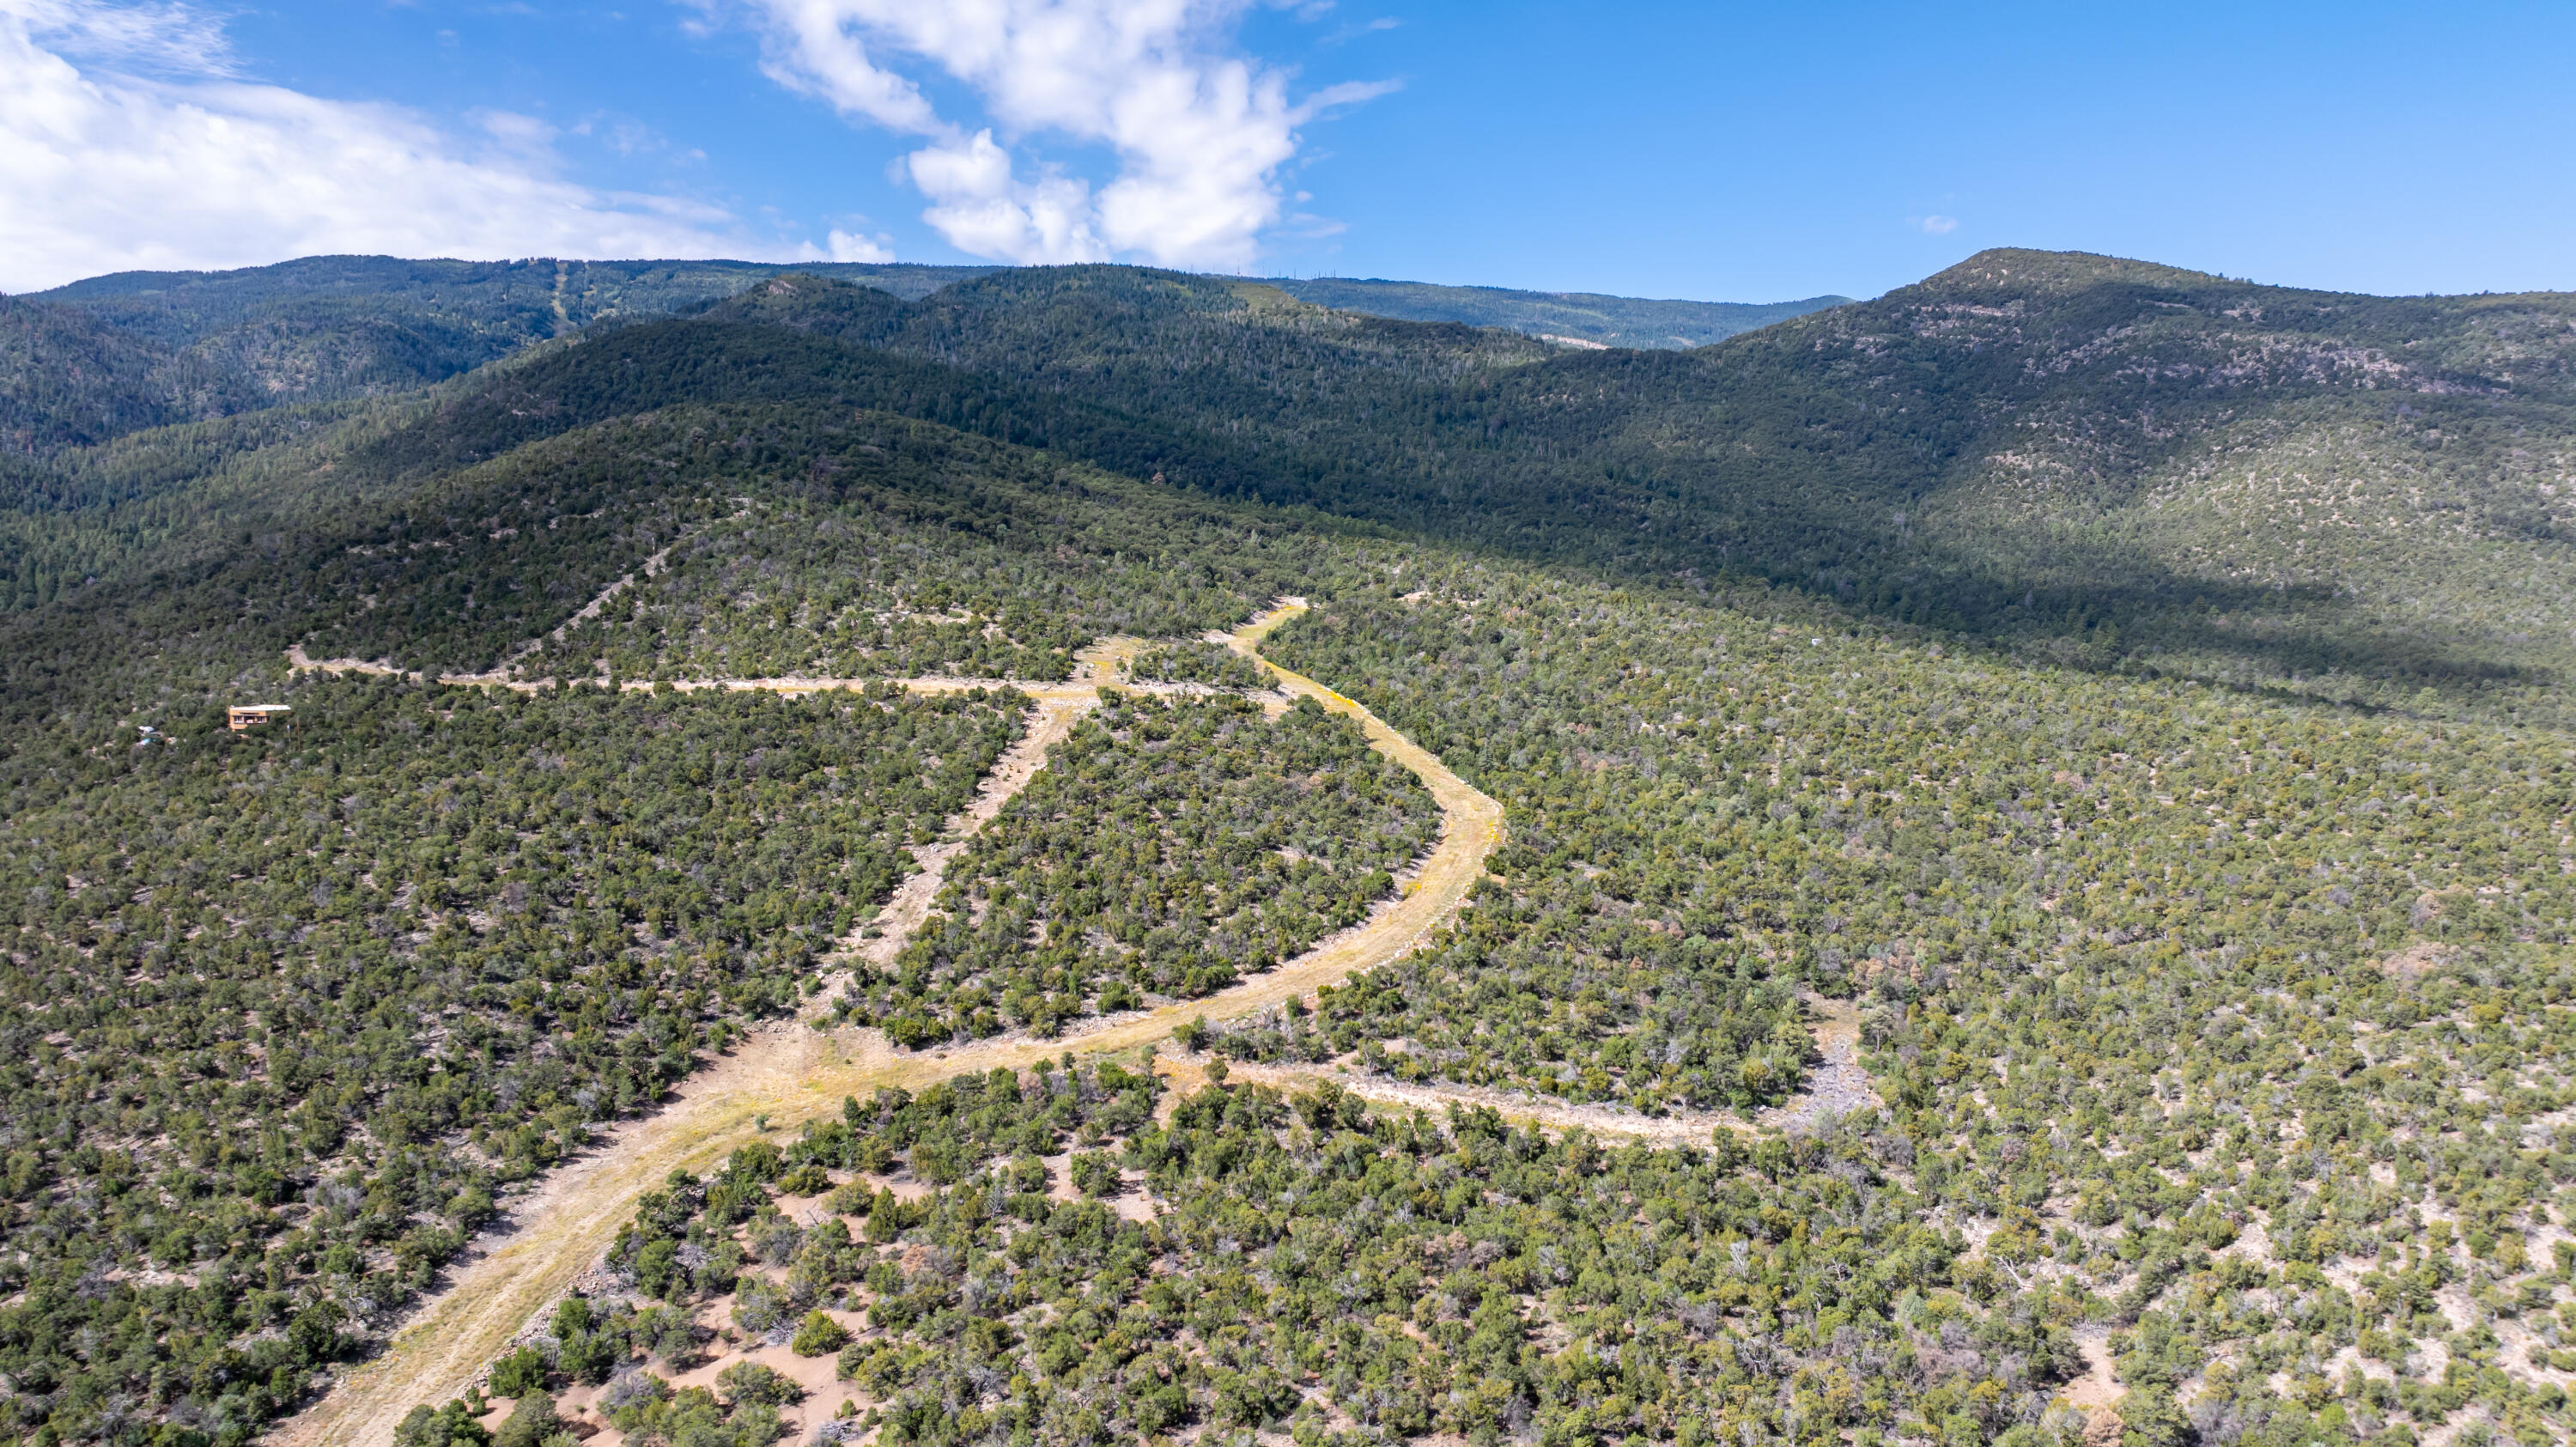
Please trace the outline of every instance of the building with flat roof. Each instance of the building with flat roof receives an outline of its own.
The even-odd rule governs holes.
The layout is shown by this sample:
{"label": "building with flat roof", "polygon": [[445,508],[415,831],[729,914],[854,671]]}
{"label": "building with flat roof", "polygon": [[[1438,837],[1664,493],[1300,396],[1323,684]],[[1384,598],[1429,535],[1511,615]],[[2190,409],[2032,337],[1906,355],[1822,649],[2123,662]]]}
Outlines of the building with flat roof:
{"label": "building with flat roof", "polygon": [[231,731],[240,732],[286,718],[292,711],[290,706],[279,704],[232,705],[228,709],[228,724]]}

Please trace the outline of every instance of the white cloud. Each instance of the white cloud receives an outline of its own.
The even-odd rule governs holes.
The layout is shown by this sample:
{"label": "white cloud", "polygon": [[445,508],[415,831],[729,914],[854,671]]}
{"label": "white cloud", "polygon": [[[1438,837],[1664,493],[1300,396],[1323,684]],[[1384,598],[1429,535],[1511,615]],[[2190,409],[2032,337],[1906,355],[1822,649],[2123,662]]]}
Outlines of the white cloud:
{"label": "white cloud", "polygon": [[466,141],[396,107],[328,100],[242,79],[217,22],[186,4],[118,5],[99,0],[0,0],[0,289],[23,292],[117,269],[223,269],[318,253],[385,253],[410,256],[822,257],[819,249],[750,239],[725,210],[668,196],[597,192],[556,176],[552,129],[532,118],[494,111],[476,117],[482,136]]}
{"label": "white cloud", "polygon": [[828,235],[828,258],[834,262],[880,264],[893,261],[895,256],[888,238],[881,236],[869,237],[834,228]]}
{"label": "white cloud", "polygon": [[934,203],[923,216],[961,251],[1027,263],[1057,264],[1108,259],[1110,252],[1093,230],[1094,207],[1088,185],[1081,180],[1050,174],[1028,183],[1015,177],[1011,160],[986,129],[967,137],[933,144],[906,156],[902,169]]}
{"label": "white cloud", "polygon": [[[1260,233],[1281,219],[1279,172],[1298,152],[1298,128],[1326,109],[1383,94],[1390,85],[1344,85],[1292,101],[1284,73],[1223,50],[1241,0],[752,0],[767,25],[769,75],[852,116],[927,141],[901,168],[931,203],[924,219],[962,251],[1018,262],[1058,262],[1130,254],[1175,267],[1243,268],[1255,258]],[[1042,168],[1026,177],[995,131],[1013,139],[1049,133],[1114,153],[1117,173],[1096,191],[1087,180]],[[974,129],[941,117],[916,80],[891,67],[890,55],[925,62],[976,93],[995,125]]]}
{"label": "white cloud", "polygon": [[1936,214],[1923,217],[1916,223],[1920,230],[1929,235],[1946,235],[1955,231],[1960,224],[1957,218],[1949,216]]}
{"label": "white cloud", "polygon": [[0,15],[15,19],[65,51],[122,68],[196,76],[237,74],[237,68],[219,19],[177,3],[104,4],[96,0],[7,0],[0,4]]}

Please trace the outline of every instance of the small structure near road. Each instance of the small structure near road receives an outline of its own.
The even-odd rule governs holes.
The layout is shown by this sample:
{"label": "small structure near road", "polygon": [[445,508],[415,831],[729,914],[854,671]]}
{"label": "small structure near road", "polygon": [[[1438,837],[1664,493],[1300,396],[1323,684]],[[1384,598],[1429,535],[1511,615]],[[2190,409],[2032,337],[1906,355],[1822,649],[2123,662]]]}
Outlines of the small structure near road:
{"label": "small structure near road", "polygon": [[231,731],[240,732],[282,720],[292,712],[291,706],[280,704],[231,705],[228,709],[228,725]]}

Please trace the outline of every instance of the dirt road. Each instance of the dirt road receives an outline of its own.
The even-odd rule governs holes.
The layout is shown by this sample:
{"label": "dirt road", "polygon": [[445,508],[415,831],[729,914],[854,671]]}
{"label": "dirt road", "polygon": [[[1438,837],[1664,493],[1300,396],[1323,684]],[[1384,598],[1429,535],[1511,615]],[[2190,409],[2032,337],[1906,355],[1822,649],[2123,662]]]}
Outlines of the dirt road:
{"label": "dirt road", "polygon": [[[1100,1053],[1156,1044],[1191,1017],[1226,1019],[1252,1014],[1401,956],[1456,912],[1504,832],[1501,807],[1359,705],[1308,679],[1257,659],[1259,641],[1306,605],[1290,599],[1228,637],[1230,644],[1261,662],[1288,696],[1308,696],[1359,721],[1374,747],[1418,775],[1443,811],[1443,834],[1404,893],[1304,955],[1209,998],[1092,1021],[1056,1040],[1003,1037],[941,1051],[899,1052],[874,1030],[823,1031],[801,1022],[768,1026],[682,1084],[673,1102],[650,1117],[622,1124],[597,1148],[553,1172],[537,1189],[510,1202],[506,1219],[449,1272],[448,1283],[379,1357],[347,1374],[324,1400],[280,1427],[270,1440],[295,1447],[383,1447],[412,1405],[451,1398],[610,1245],[639,1197],[676,1169],[703,1172],[741,1143],[837,1109],[843,1095],[866,1097],[882,1084],[915,1089],[969,1071],[1026,1067],[1061,1052]],[[1088,678],[1061,685],[1022,686],[1041,703],[1096,698],[1098,683]],[[976,807],[988,819],[1009,796],[988,788]],[[781,691],[802,692],[822,681],[772,681]],[[924,689],[970,686],[966,680],[923,680]],[[1117,663],[1106,657],[1085,670],[1095,675]]]}
{"label": "dirt road", "polygon": [[[1809,1131],[1852,1110],[1877,1110],[1883,1105],[1857,1061],[1857,1015],[1852,1002],[1810,995],[1804,1000],[1824,1060],[1795,1095],[1750,1117],[1730,1111],[1677,1110],[1656,1117],[1610,1106],[1535,1097],[1525,1093],[1437,1082],[1415,1083],[1338,1069],[1331,1065],[1230,1063],[1228,1079],[1258,1082],[1284,1091],[1309,1089],[1328,1081],[1373,1104],[1440,1115],[1452,1104],[1491,1108],[1513,1125],[1559,1132],[1576,1129],[1663,1146],[1705,1145],[1721,1130],[1746,1135]],[[1183,1089],[1193,1089],[1204,1081],[1206,1056],[1168,1059],[1161,1068]]]}

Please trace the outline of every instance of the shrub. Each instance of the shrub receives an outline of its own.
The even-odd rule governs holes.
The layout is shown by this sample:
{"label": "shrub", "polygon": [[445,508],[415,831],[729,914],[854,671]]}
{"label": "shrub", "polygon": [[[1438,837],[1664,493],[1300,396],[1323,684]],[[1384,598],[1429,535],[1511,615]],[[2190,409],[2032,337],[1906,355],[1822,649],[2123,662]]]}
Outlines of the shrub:
{"label": "shrub", "polygon": [[554,1435],[559,1424],[553,1400],[541,1391],[531,1391],[519,1397],[510,1416],[493,1436],[493,1447],[541,1447]]}
{"label": "shrub", "polygon": [[544,1354],[534,1347],[521,1347],[498,1360],[493,1366],[489,1384],[492,1394],[509,1398],[518,1398],[536,1390],[543,1385],[550,1366]]}
{"label": "shrub", "polygon": [[821,1194],[832,1189],[833,1183],[828,1172],[823,1166],[809,1162],[787,1172],[774,1183],[776,1191],[783,1195],[812,1196]]}
{"label": "shrub", "polygon": [[787,1320],[790,1304],[784,1290],[763,1278],[746,1276],[740,1284],[732,1314],[736,1324],[752,1335],[765,1335]]}
{"label": "shrub", "polygon": [[1074,1185],[1087,1196],[1097,1198],[1117,1195],[1124,1185],[1114,1157],[1106,1152],[1084,1152],[1073,1155],[1070,1160],[1071,1174]]}
{"label": "shrub", "polygon": [[442,1407],[433,1409],[425,1405],[414,1408],[397,1429],[394,1447],[489,1447],[490,1435],[476,1420],[469,1405],[461,1401],[451,1401]]}
{"label": "shrub", "polygon": [[746,1241],[753,1255],[762,1261],[773,1265],[784,1264],[793,1259],[802,1242],[803,1233],[793,1222],[771,1210],[764,1210],[753,1219],[746,1233]]}
{"label": "shrub", "polygon": [[818,1357],[838,1353],[851,1339],[851,1333],[831,1316],[818,1309],[807,1315],[791,1343],[794,1354],[804,1357]]}
{"label": "shrub", "polygon": [[763,1364],[746,1360],[727,1367],[717,1376],[717,1384],[730,1405],[738,1407],[745,1405],[775,1407],[801,1400],[805,1391],[790,1378]]}
{"label": "shrub", "polygon": [[623,1430],[630,1430],[643,1411],[669,1398],[671,1393],[668,1382],[649,1371],[633,1370],[615,1377],[601,1394],[598,1405],[603,1415]]}

